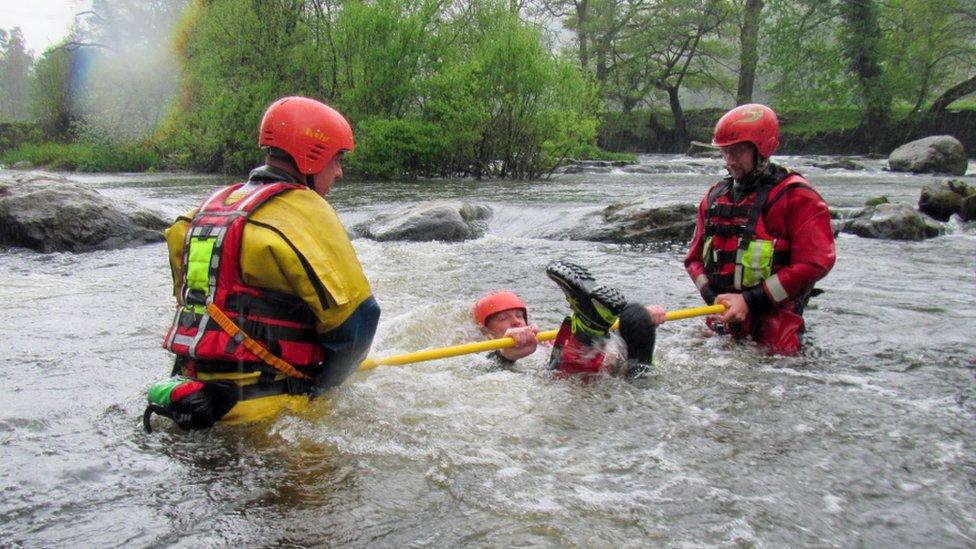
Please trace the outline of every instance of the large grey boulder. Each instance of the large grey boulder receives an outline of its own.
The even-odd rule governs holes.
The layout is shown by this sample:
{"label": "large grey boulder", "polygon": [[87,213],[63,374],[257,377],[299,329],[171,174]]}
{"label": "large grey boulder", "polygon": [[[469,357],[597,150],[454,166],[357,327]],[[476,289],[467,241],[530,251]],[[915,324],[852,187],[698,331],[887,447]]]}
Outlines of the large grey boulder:
{"label": "large grey boulder", "polygon": [[602,210],[583,217],[578,225],[568,232],[569,239],[622,243],[637,243],[689,241],[694,232],[697,215],[697,206],[690,204],[652,205],[645,202],[613,203]]}
{"label": "large grey boulder", "polygon": [[841,230],[846,233],[854,234],[862,237],[871,238],[918,241],[938,236],[944,232],[944,227],[937,222],[921,214],[914,209],[907,205],[887,203],[865,208],[844,221]]}
{"label": "large grey boulder", "polygon": [[0,175],[0,246],[24,247],[43,252],[67,251],[82,252],[135,246],[163,241],[162,231],[169,225],[158,215],[143,209],[132,208],[131,212],[93,190],[68,180],[62,176],[41,172],[7,172]]}
{"label": "large grey boulder", "polygon": [[482,237],[487,230],[487,222],[492,213],[489,207],[481,205],[472,205],[463,201],[437,201],[406,206],[356,226],[355,231],[362,236],[380,241],[404,240],[409,241],[460,241]]}
{"label": "large grey boulder", "polygon": [[959,180],[948,180],[940,182],[935,182],[925,185],[921,191],[918,206],[920,211],[940,221],[948,221],[953,214],[961,213],[962,205],[965,198],[976,195],[976,189]]}
{"label": "large grey boulder", "polygon": [[959,140],[952,136],[946,135],[928,137],[907,143],[895,149],[889,156],[888,160],[889,168],[893,171],[919,173],[942,173],[956,175],[966,175],[968,160],[963,146]]}

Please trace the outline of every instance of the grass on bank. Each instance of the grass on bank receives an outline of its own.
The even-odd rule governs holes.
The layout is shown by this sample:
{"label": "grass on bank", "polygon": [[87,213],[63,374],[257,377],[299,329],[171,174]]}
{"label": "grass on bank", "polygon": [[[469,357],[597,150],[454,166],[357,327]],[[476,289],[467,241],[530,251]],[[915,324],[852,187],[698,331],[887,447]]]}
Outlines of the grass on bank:
{"label": "grass on bank", "polygon": [[[820,109],[783,109],[777,112],[780,121],[783,149],[798,154],[863,154],[870,151],[863,144],[849,140],[862,122],[863,112],[855,107]],[[676,150],[670,134],[674,129],[674,121],[670,111],[642,109],[625,113],[617,111],[602,113],[599,118],[598,140],[602,147],[617,151],[653,151]],[[892,128],[901,128],[904,137],[918,123],[933,125],[937,120],[955,117],[956,133],[961,140],[972,139],[973,133],[963,125],[967,114],[976,112],[976,100],[960,100],[953,103],[946,113],[933,115],[926,112],[913,113],[909,104],[893,104],[891,115]],[[693,141],[710,142],[715,124],[728,109],[716,108],[705,108],[684,111],[685,123],[689,139]],[[937,129],[929,131],[946,131]]]}
{"label": "grass on bank", "polygon": [[[155,171],[167,168],[163,164],[163,155],[151,147],[144,144],[118,145],[83,143],[78,142],[69,144],[52,142],[25,143],[3,154],[0,158],[0,164],[10,167],[24,161],[35,167],[41,167],[54,171],[100,172],[110,173]],[[632,162],[636,161],[636,154],[607,151],[593,145],[584,145],[573,151],[569,156],[569,160],[595,160]]]}
{"label": "grass on bank", "polygon": [[20,162],[26,162],[33,166],[42,167],[55,171],[100,172],[137,172],[154,171],[159,169],[162,159],[162,155],[148,146],[141,144],[125,144],[111,145],[107,144],[43,142],[39,143],[25,143],[3,154],[0,163],[11,167]]}
{"label": "grass on bank", "polygon": [[[39,142],[43,137],[33,124],[21,123],[18,128],[0,122],[0,150],[0,164],[10,167],[23,160],[34,166],[59,171],[99,172],[138,172],[186,168],[180,164],[178,155],[165,157],[156,147],[143,143],[115,145],[79,142],[69,144],[53,142]],[[799,150],[808,150],[819,133],[836,133],[853,131],[860,122],[860,112],[854,108],[809,111],[787,110],[780,113],[784,142],[795,141]],[[600,143],[615,151],[653,150],[666,144],[659,143],[649,125],[650,111],[634,111],[628,114],[613,112],[601,115],[599,125]],[[709,142],[715,122],[725,111],[721,109],[696,109],[685,112],[690,139]],[[566,160],[636,161],[636,155],[630,152],[617,152],[586,144],[570,152]],[[955,101],[949,111],[976,111],[976,99]],[[673,122],[669,112],[655,112],[655,119],[664,129],[673,129]],[[894,120],[902,120],[909,115],[910,106],[896,104],[891,115]]]}

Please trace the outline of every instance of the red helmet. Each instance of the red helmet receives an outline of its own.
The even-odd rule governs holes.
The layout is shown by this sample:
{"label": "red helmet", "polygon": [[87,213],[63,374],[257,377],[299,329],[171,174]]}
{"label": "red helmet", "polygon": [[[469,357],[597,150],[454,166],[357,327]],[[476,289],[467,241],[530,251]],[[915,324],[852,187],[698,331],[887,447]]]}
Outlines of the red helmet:
{"label": "red helmet", "polygon": [[778,119],[774,111],[765,105],[757,104],[745,104],[734,108],[725,114],[716,124],[711,145],[718,147],[728,146],[741,142],[750,142],[756,147],[760,156],[764,158],[770,157],[780,144]]}
{"label": "red helmet", "polygon": [[270,105],[266,111],[261,122],[258,144],[262,147],[273,147],[284,151],[290,155],[301,173],[309,175],[322,171],[338,152],[354,150],[353,134],[348,121],[337,111],[324,103],[304,97],[293,96],[279,99]]}
{"label": "red helmet", "polygon": [[484,327],[486,321],[491,315],[511,309],[521,309],[527,321],[527,310],[525,304],[515,293],[508,291],[501,291],[488,294],[479,299],[475,304],[473,310],[474,318],[478,325]]}

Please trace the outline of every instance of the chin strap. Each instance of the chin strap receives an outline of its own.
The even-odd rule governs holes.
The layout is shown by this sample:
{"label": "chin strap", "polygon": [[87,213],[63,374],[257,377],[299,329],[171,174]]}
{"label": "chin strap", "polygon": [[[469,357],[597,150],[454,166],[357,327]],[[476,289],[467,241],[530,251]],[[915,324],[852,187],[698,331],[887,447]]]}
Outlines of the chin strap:
{"label": "chin strap", "polygon": [[750,184],[760,181],[763,175],[768,169],[770,162],[770,158],[763,158],[756,151],[756,160],[754,170],[748,174],[747,179]]}

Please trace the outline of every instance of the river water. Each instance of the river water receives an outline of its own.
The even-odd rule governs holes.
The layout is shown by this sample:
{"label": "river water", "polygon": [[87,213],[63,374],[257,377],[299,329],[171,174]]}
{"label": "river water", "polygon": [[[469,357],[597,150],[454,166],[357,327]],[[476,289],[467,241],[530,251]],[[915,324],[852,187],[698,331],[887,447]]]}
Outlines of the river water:
{"label": "river water", "polygon": [[[259,546],[438,547],[575,546],[601,547],[976,546],[976,352],[972,347],[976,314],[976,226],[950,222],[947,235],[922,242],[872,240],[840,234],[837,263],[806,315],[810,329],[801,357],[769,357],[753,346],[710,336],[697,318],[661,326],[654,371],[637,382],[607,379],[587,384],[545,376],[545,351],[520,362],[518,371],[494,371],[481,355],[361,372],[312,410],[246,426],[188,433],[165,427],[146,435],[139,424],[148,385],[168,374],[170,359],[159,343],[173,312],[165,245],[82,254],[0,251],[0,360],[7,379],[0,387],[0,546],[252,547]],[[459,197],[495,209],[487,236],[463,243],[354,242],[383,312],[373,353],[380,356],[457,343],[474,336],[468,308],[481,293],[506,287],[522,294],[541,329],[555,329],[567,309],[561,293],[543,274],[548,261],[564,258],[587,265],[601,281],[616,285],[630,298],[674,309],[701,304],[681,265],[683,246],[644,247],[572,241],[560,238],[581,216],[614,202],[644,199],[657,203],[695,203],[722,171],[718,161],[647,155],[640,160],[645,172],[561,175],[541,182],[340,182],[331,199],[348,227],[404,203]],[[915,204],[921,186],[935,177],[885,173],[880,160],[859,159],[866,171],[829,170],[810,165],[830,158],[781,158],[806,173],[834,209],[852,208],[881,193],[898,203]],[[114,199],[133,201],[171,217],[188,209],[224,179],[171,174],[70,175]]]}

